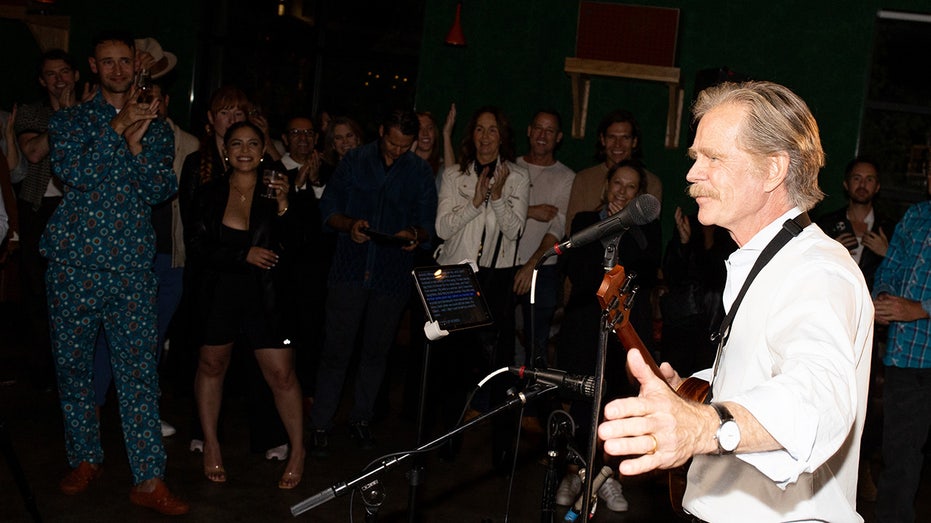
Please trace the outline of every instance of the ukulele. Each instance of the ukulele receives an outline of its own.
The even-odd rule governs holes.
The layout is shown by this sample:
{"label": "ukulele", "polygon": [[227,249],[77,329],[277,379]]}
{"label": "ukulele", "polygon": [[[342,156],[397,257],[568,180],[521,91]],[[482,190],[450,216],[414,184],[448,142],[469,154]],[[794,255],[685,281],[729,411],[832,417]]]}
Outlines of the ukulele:
{"label": "ukulele", "polygon": [[[633,284],[635,274],[626,275],[623,266],[617,265],[605,275],[597,293],[599,304],[603,310],[607,312],[619,341],[626,350],[637,350],[654,374],[665,381],[656,363],[643,342],[629,322],[629,317],[637,291],[637,286]],[[681,505],[687,482],[687,473],[690,461],[683,465],[669,470],[669,492],[671,505],[675,512],[684,518],[688,518]],[[709,383],[698,378],[690,377],[683,381],[675,391],[681,398],[702,403],[706,402],[710,389]]]}

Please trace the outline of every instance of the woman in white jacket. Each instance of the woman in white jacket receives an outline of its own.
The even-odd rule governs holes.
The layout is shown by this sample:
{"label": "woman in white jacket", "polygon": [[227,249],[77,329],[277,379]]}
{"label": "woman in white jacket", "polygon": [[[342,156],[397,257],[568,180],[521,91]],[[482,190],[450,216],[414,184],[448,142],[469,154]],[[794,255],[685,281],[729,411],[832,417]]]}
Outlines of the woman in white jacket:
{"label": "woman in white jacket", "polygon": [[[515,156],[513,134],[506,118],[498,108],[486,106],[478,109],[469,120],[461,147],[460,164],[446,167],[440,187],[436,225],[437,235],[445,240],[437,254],[439,264],[458,264],[466,261],[475,262],[479,268],[478,277],[483,294],[495,322],[489,327],[452,336],[449,342],[458,346],[453,350],[438,351],[455,356],[458,360],[449,362],[453,368],[474,370],[480,375],[491,369],[514,365],[515,299],[512,289],[517,266],[517,248],[526,218],[529,199],[529,173],[513,162]],[[494,440],[492,447],[493,465],[502,472],[510,468],[512,455],[511,442],[516,421],[499,415],[495,420]],[[492,383],[487,400],[492,406],[503,400],[507,385],[506,380],[498,379]],[[451,386],[463,393],[475,376],[468,372],[456,372],[449,376],[448,384],[459,382],[459,387]]]}
{"label": "woman in white jacket", "polygon": [[439,198],[436,225],[437,235],[445,240],[436,257],[440,264],[454,264],[467,261],[477,262],[478,268],[512,268],[516,262],[517,245],[525,223],[529,197],[529,174],[512,161],[514,157],[513,134],[503,113],[495,107],[482,107],[476,111],[468,123],[461,149],[460,164],[447,167],[444,171]]}

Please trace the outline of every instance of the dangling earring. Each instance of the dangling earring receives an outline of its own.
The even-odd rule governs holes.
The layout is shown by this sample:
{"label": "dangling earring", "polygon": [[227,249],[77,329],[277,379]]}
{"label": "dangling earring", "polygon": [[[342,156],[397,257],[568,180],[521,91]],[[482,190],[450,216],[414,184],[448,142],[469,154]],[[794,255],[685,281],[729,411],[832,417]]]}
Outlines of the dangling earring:
{"label": "dangling earring", "polygon": [[264,161],[264,157],[261,157],[260,159],[260,163],[262,163]]}

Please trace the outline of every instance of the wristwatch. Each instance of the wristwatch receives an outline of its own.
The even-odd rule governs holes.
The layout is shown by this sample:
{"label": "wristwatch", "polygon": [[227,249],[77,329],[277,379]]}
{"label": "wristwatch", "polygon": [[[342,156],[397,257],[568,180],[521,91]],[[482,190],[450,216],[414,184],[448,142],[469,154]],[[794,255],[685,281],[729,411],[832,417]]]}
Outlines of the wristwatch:
{"label": "wristwatch", "polygon": [[733,416],[730,412],[723,404],[713,403],[711,405],[717,413],[720,419],[720,424],[715,436],[718,446],[718,454],[731,454],[738,446],[740,442],[740,430]]}

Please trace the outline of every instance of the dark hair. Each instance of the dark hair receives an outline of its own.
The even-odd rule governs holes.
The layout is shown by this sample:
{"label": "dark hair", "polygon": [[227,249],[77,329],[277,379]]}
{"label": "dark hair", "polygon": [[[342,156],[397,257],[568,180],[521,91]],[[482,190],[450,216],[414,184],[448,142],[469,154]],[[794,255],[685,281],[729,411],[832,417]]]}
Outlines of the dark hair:
{"label": "dark hair", "polygon": [[640,143],[640,129],[632,112],[626,110],[618,109],[607,114],[599,123],[597,130],[597,139],[595,143],[596,152],[594,157],[599,161],[604,161],[606,157],[605,145],[602,143],[602,139],[610,126],[616,123],[629,123],[631,127],[632,137],[636,143],[631,152],[631,158],[639,159],[641,154]]}
{"label": "dark hair", "polygon": [[395,109],[388,113],[383,120],[382,125],[383,130],[386,135],[390,128],[395,127],[405,136],[417,136],[420,128],[419,120],[414,112],[410,110],[400,109]]}
{"label": "dark hair", "polygon": [[229,127],[223,138],[224,145],[226,145],[231,138],[234,132],[245,127],[254,131],[258,136],[263,146],[266,145],[264,133],[260,128],[247,119],[233,124]]}
{"label": "dark hair", "polygon": [[477,153],[474,141],[474,134],[478,119],[481,115],[486,113],[490,114],[495,118],[501,140],[499,148],[499,156],[505,160],[513,162],[515,158],[515,151],[513,131],[507,118],[499,107],[492,106],[482,106],[474,112],[465,129],[460,149],[460,172],[466,172],[470,164],[475,161]]}
{"label": "dark hair", "polygon": [[427,162],[435,174],[439,171],[442,154],[443,146],[441,141],[442,139],[441,133],[437,130],[437,121],[429,111],[416,112],[417,117],[423,117],[429,119],[433,125],[434,129],[434,143]]}
{"label": "dark hair", "polygon": [[879,169],[878,164],[872,159],[868,157],[864,156],[858,156],[846,164],[844,172],[844,179],[847,180],[850,176],[854,168],[859,164],[867,164],[872,166],[878,173]]}
{"label": "dark hair", "polygon": [[120,42],[128,46],[131,50],[135,50],[135,41],[133,37],[128,31],[108,30],[97,33],[93,38],[91,44],[92,55],[95,52],[97,47],[103,43],[113,41]]}
{"label": "dark hair", "polygon": [[41,54],[37,65],[36,74],[37,78],[42,78],[44,66],[46,62],[56,60],[63,60],[74,72],[78,72],[78,67],[77,62],[72,55],[61,49],[55,48],[56,49],[51,49]]}
{"label": "dark hair", "polygon": [[562,119],[561,115],[557,110],[548,108],[544,108],[536,111],[532,116],[530,120],[531,126],[535,120],[539,115],[544,114],[552,116],[556,120],[557,126],[557,131],[562,132]]}
{"label": "dark hair", "polygon": [[607,172],[605,189],[602,198],[603,202],[607,203],[607,194],[610,180],[611,180],[618,169],[628,167],[636,171],[639,177],[638,190],[637,194],[640,195],[646,193],[647,183],[647,179],[646,170],[644,166],[640,161],[633,159],[624,160],[612,166]]}

